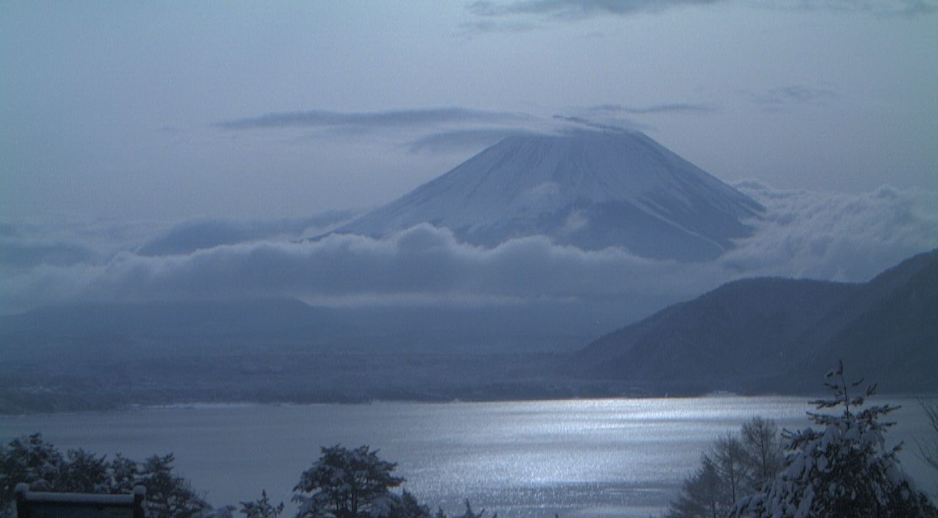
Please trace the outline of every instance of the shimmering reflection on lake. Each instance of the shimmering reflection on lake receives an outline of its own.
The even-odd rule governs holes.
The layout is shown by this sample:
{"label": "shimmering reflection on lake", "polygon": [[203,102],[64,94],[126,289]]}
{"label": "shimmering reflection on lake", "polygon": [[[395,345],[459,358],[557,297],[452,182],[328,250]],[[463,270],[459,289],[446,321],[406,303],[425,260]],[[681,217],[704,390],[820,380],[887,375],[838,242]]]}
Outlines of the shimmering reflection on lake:
{"label": "shimmering reflection on lake", "polygon": [[[216,506],[257,498],[265,488],[272,499],[288,501],[294,484],[319,453],[319,446],[368,444],[381,450],[382,458],[398,462],[398,472],[407,479],[406,488],[433,507],[440,505],[447,511],[461,511],[461,501],[468,497],[476,510],[486,508],[505,518],[537,516],[647,516],[660,513],[713,439],[758,414],[776,419],[783,428],[805,427],[806,398],[758,397],[714,397],[695,399],[579,400],[566,401],[428,404],[420,403],[378,403],[367,405],[311,405],[305,406],[237,405],[158,408],[121,412],[0,417],[0,438],[5,442],[18,435],[38,431],[61,449],[83,447],[101,454],[120,453],[139,460],[154,453],[175,452],[179,471]],[[928,432],[921,410],[913,400],[905,400],[890,438],[913,445],[902,456],[907,470],[916,477],[923,489],[932,490],[938,482],[914,454],[914,437]]]}

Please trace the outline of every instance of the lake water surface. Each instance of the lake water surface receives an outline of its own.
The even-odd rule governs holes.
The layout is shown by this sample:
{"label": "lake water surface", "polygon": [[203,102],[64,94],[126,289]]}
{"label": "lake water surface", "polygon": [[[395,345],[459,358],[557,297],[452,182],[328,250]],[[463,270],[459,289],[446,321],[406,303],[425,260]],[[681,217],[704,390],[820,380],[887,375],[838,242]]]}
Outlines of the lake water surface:
{"label": "lake water surface", "polygon": [[[273,501],[285,501],[290,508],[283,516],[292,516],[291,491],[301,474],[319,455],[319,447],[340,444],[351,447],[366,444],[379,449],[381,458],[399,463],[397,473],[408,480],[403,486],[429,505],[460,512],[463,499],[468,498],[476,511],[484,507],[504,518],[613,516],[644,517],[661,514],[687,474],[697,467],[700,455],[721,433],[738,430],[741,424],[755,415],[769,416],[788,429],[807,427],[806,398],[760,397],[710,397],[694,399],[634,399],[475,403],[377,403],[362,405],[198,405],[113,412],[0,417],[0,438],[5,443],[17,436],[38,431],[62,450],[79,447],[110,456],[118,452],[138,461],[155,453],[175,452],[178,470],[215,506],[256,499],[265,488]],[[934,494],[938,479],[916,455],[915,437],[928,437],[928,426],[915,400],[890,400],[904,407],[894,415],[898,424],[887,436],[892,444],[902,439],[908,445],[901,456],[905,468],[919,483],[920,488]]]}

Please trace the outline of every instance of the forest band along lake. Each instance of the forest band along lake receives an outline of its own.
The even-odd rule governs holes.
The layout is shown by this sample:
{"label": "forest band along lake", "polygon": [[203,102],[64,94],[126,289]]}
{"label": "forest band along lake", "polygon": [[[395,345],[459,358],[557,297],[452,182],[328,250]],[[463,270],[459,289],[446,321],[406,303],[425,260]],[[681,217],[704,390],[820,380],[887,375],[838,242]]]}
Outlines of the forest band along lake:
{"label": "forest band along lake", "polygon": [[[139,461],[153,454],[175,453],[177,470],[216,507],[256,499],[264,488],[274,502],[282,500],[289,506],[285,516],[293,515],[290,494],[300,475],[318,457],[320,446],[367,444],[380,450],[381,458],[398,463],[397,473],[408,480],[403,486],[433,508],[439,505],[449,512],[461,511],[463,499],[468,498],[476,511],[485,508],[504,518],[613,516],[643,517],[662,513],[711,442],[725,432],[737,431],[742,423],[757,415],[775,419],[781,428],[796,429],[809,425],[805,412],[814,409],[801,397],[748,397],[723,396],[691,399],[669,398],[470,403],[401,403],[289,405],[193,405],[94,413],[0,416],[0,438],[4,443],[20,435],[38,432],[62,450],[81,447],[110,458],[117,452]],[[874,398],[874,403],[889,402],[903,407],[893,415],[897,425],[886,435],[889,445],[904,440],[906,447],[900,455],[905,470],[918,482],[920,489],[934,495],[938,489],[938,473],[929,470],[918,457],[914,439],[930,433],[922,411],[915,399]]]}

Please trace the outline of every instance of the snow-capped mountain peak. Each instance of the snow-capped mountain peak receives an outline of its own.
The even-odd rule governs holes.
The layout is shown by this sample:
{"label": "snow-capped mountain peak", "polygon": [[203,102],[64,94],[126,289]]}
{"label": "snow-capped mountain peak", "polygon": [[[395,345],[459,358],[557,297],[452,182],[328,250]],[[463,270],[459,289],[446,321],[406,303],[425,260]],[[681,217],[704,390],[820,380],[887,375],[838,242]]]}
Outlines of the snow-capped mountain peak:
{"label": "snow-capped mountain peak", "polygon": [[747,236],[750,230],[743,221],[763,210],[760,205],[642,134],[634,132],[584,131],[563,135],[534,135],[509,137],[483,151],[443,175],[340,228],[338,232],[384,237],[424,222],[453,230],[459,240],[490,247],[510,239],[533,235],[547,235],[557,242],[589,249],[622,246],[640,255],[691,260],[709,259],[732,247],[732,239]]}

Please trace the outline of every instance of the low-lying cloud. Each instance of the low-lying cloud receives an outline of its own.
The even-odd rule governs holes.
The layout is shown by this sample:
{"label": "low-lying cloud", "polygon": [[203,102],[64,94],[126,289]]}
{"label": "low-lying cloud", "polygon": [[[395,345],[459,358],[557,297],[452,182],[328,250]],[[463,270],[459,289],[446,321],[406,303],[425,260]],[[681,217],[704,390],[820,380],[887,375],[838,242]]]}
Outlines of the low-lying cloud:
{"label": "low-lying cloud", "polygon": [[[622,249],[587,251],[557,245],[544,237],[519,238],[490,249],[459,243],[450,231],[423,224],[384,240],[352,235],[329,235],[317,240],[296,240],[273,237],[184,249],[176,253],[144,255],[139,249],[125,249],[112,255],[64,264],[56,261],[39,262],[27,268],[3,268],[0,307],[5,312],[16,312],[52,303],[103,301],[207,300],[270,297],[293,297],[325,305],[374,304],[404,304],[470,301],[474,304],[514,304],[574,301],[590,304],[645,297],[673,301],[691,298],[722,283],[736,278],[767,275],[860,282],[912,255],[938,246],[938,194],[885,188],[861,196],[779,191],[750,181],[737,187],[767,207],[765,215],[755,224],[755,234],[712,263],[685,263],[645,259]],[[176,228],[191,228],[185,221]]]}
{"label": "low-lying cloud", "polygon": [[322,234],[353,217],[356,213],[348,211],[333,211],[306,218],[287,218],[272,220],[246,221],[236,221],[221,219],[196,219],[181,222],[145,242],[135,251],[138,256],[163,256],[187,254],[224,245],[230,245],[267,240],[295,240]]}
{"label": "low-lying cloud", "polygon": [[[495,300],[587,298],[614,295],[624,287],[646,291],[654,286],[653,275],[681,267],[676,263],[658,263],[635,257],[622,250],[591,252],[554,245],[545,237],[519,238],[489,250],[457,242],[450,231],[423,223],[386,240],[350,235],[329,235],[314,242],[271,241],[214,247],[183,255],[165,256],[144,256],[124,251],[103,265],[63,267],[41,265],[29,276],[13,276],[9,283],[23,300],[40,291],[50,294],[51,284],[62,282],[64,299],[77,295],[96,301],[194,300],[276,297],[314,298],[327,304],[329,299],[346,300],[351,297],[401,297],[405,302],[417,296],[487,298]],[[32,277],[41,290],[30,290]]]}
{"label": "low-lying cloud", "polygon": [[938,247],[938,193],[919,190],[901,191],[886,186],[869,193],[857,195],[775,190],[755,182],[745,182],[736,187],[768,208],[761,222],[757,222],[754,236],[741,243],[740,247],[724,255],[720,261],[729,269],[766,275],[833,280],[850,282],[863,281],[914,254]]}

